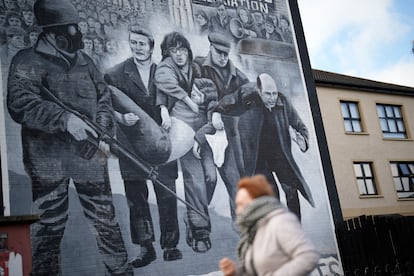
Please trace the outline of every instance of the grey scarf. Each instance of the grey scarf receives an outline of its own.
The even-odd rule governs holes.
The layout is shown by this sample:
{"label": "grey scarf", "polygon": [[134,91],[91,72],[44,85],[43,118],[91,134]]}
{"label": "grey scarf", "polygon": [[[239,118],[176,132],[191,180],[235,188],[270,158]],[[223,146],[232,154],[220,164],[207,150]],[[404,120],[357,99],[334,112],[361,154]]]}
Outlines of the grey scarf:
{"label": "grey scarf", "polygon": [[258,221],[264,217],[271,212],[277,209],[282,207],[282,206],[278,199],[272,196],[263,196],[257,198],[248,205],[245,208],[241,214],[237,218],[236,223],[239,229],[241,237],[237,247],[238,257],[242,266],[243,270],[245,270],[245,266],[244,261],[247,250],[253,242],[258,226]]}

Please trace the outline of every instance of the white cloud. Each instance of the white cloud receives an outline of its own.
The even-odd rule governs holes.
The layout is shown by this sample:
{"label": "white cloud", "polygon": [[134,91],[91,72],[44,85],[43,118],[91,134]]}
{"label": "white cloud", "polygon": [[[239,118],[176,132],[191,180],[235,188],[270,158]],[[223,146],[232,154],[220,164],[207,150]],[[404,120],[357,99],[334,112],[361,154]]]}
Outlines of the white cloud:
{"label": "white cloud", "polygon": [[[312,51],[319,52],[325,48],[324,45],[340,33],[347,31],[350,38],[352,34],[356,37],[364,33],[370,33],[372,28],[380,24],[384,27],[383,31],[389,29],[394,30],[395,20],[389,12],[390,0],[366,0],[362,1],[356,0],[315,0],[311,1],[307,0],[299,0],[299,6],[306,38],[308,46]],[[387,34],[392,36],[394,31]],[[375,29],[380,31],[382,27]]]}
{"label": "white cloud", "polygon": [[379,70],[367,73],[367,78],[374,79],[379,81],[397,84],[412,87],[414,87],[414,57],[410,56],[405,59],[402,59],[389,67],[384,68],[380,68]]}
{"label": "white cloud", "polygon": [[[332,71],[340,73],[353,72],[362,78],[361,74],[373,76],[377,72],[381,77],[388,74],[381,73],[385,70],[393,70],[393,76],[397,77],[399,70],[410,68],[410,61],[398,63],[399,58],[395,51],[401,51],[401,48],[396,49],[403,39],[407,40],[407,48],[411,47],[408,42],[413,38],[405,37],[412,26],[405,22],[402,15],[396,14],[395,1],[389,0],[366,0],[362,1],[356,0],[298,0],[306,40],[312,65],[314,68]],[[378,71],[379,67],[387,67]],[[395,54],[397,61],[393,60]],[[402,79],[401,74],[398,80]]]}

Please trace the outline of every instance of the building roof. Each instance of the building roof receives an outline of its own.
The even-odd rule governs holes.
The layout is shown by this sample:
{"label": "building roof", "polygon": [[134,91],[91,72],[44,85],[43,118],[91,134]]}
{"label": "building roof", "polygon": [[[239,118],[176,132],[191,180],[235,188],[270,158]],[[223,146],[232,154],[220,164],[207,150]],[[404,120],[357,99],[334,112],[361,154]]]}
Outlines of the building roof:
{"label": "building roof", "polygon": [[403,86],[360,78],[330,72],[314,69],[312,70],[315,83],[318,86],[335,87],[351,89],[360,90],[371,92],[381,93],[394,94],[409,96],[414,96],[414,88],[412,87]]}

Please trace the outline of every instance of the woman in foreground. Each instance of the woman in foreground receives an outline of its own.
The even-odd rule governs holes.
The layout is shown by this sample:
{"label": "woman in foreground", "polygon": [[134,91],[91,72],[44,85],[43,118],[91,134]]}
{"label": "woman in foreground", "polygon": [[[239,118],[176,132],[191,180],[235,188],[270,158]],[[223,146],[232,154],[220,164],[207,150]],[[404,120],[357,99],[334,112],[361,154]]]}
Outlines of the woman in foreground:
{"label": "woman in foreground", "polygon": [[237,218],[236,223],[239,229],[241,237],[238,246],[237,251],[240,264],[238,267],[234,261],[224,257],[218,265],[225,276],[238,276],[244,275],[253,276],[272,275],[295,276],[308,275],[316,266],[319,259],[319,254],[310,240],[306,237],[299,221],[295,215],[282,206],[278,199],[274,197],[272,188],[263,175],[243,178],[238,182],[238,191],[236,195],[236,208]]}

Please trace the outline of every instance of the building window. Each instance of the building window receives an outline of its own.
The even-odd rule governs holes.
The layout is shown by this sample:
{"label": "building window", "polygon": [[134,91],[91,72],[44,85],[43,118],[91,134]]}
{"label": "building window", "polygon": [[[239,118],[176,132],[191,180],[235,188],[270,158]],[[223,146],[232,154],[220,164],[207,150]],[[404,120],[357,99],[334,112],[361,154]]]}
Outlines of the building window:
{"label": "building window", "polygon": [[378,195],[377,191],[374,177],[372,169],[372,163],[370,162],[354,162],[354,169],[357,181],[359,191],[360,195],[364,196],[367,195]]}
{"label": "building window", "polygon": [[401,106],[393,105],[389,105],[377,104],[377,110],[383,135],[386,138],[407,138],[403,120],[401,110]]}
{"label": "building window", "polygon": [[414,162],[390,162],[391,169],[398,198],[414,198]]}
{"label": "building window", "polygon": [[341,108],[344,121],[345,129],[348,132],[362,132],[361,120],[358,107],[358,102],[342,101],[339,103],[341,104]]}

